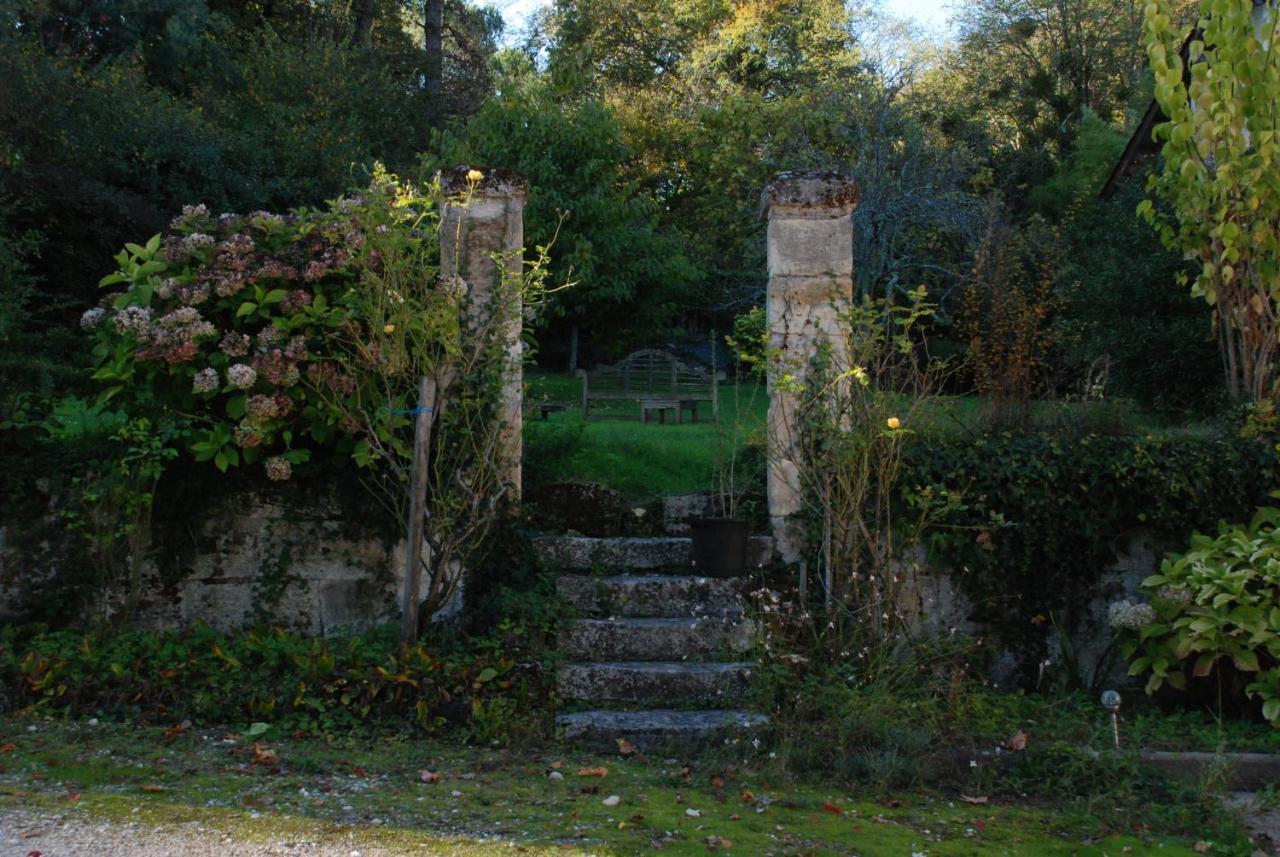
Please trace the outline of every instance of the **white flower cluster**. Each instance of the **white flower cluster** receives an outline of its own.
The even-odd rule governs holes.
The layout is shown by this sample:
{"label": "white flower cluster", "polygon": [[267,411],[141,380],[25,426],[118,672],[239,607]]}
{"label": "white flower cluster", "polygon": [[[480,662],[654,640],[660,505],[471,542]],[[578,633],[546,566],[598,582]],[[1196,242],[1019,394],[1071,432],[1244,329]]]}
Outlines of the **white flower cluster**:
{"label": "white flower cluster", "polygon": [[1133,603],[1127,600],[1121,600],[1110,605],[1108,611],[1108,622],[1113,628],[1134,630],[1139,629],[1154,622],[1156,617],[1154,609],[1147,603]]}
{"label": "white flower cluster", "polygon": [[257,372],[253,367],[243,363],[238,363],[231,366],[227,371],[227,381],[233,386],[239,389],[247,389],[253,386],[257,379]]}
{"label": "white flower cluster", "polygon": [[176,230],[191,225],[196,222],[203,221],[209,217],[209,213],[206,205],[202,204],[196,205],[187,205],[183,206],[181,214],[173,219],[170,224],[171,228]]}
{"label": "white flower cluster", "polygon": [[278,456],[267,458],[264,465],[266,474],[271,481],[286,481],[290,479],[292,474],[291,463],[285,458]]}
{"label": "white flower cluster", "polygon": [[150,323],[152,316],[151,309],[143,307],[129,306],[119,311],[113,319],[117,332],[138,338],[142,338]]}
{"label": "white flower cluster", "polygon": [[107,310],[101,307],[94,307],[85,311],[82,315],[80,321],[80,325],[82,329],[87,331],[95,329],[104,321],[107,316]]}
{"label": "white flower cluster", "polygon": [[217,370],[213,368],[205,368],[196,373],[193,379],[193,391],[197,393],[202,393],[215,391],[219,387],[220,379]]}

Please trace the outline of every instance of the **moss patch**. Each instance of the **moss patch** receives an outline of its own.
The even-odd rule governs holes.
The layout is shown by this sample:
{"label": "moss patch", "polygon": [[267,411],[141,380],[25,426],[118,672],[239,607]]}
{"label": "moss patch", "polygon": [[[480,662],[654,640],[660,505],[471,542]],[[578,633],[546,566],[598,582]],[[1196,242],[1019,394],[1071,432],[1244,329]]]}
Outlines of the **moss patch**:
{"label": "moss patch", "polygon": [[[0,758],[0,806],[157,826],[190,825],[247,840],[299,836],[320,841],[348,841],[354,832],[365,845],[422,853],[424,845],[463,855],[524,853],[622,855],[658,850],[680,856],[709,853],[824,855],[1133,854],[1192,855],[1203,830],[1182,837],[1113,829],[1102,819],[1026,802],[971,804],[956,796],[916,793],[886,798],[854,793],[835,783],[781,775],[766,758],[707,758],[691,763],[675,759],[602,757],[570,750],[538,752],[494,751],[399,737],[325,742],[263,735],[257,742],[216,730],[188,729],[180,731],[9,720],[0,724],[10,737]],[[1234,854],[1244,839],[1227,831],[1209,853]],[[579,771],[605,767],[605,776],[583,776]]]}

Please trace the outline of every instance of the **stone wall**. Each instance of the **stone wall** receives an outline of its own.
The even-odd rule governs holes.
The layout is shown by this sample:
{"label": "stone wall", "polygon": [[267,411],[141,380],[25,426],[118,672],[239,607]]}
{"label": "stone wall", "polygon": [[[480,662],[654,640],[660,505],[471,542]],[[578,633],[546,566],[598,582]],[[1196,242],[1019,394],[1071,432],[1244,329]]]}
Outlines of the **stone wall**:
{"label": "stone wall", "polygon": [[[143,566],[142,596],[135,623],[140,628],[187,627],[201,622],[226,631],[261,623],[311,634],[330,634],[398,618],[397,598],[403,566],[403,543],[352,519],[336,490],[313,492],[308,496],[264,488],[239,490],[197,501],[182,509],[158,508],[153,557]],[[0,618],[17,622],[51,613],[40,599],[69,598],[86,575],[85,558],[76,548],[78,537],[62,526],[56,514],[57,498],[49,495],[47,513],[0,521]],[[119,592],[98,594],[80,610],[109,618],[124,602]],[[370,503],[364,495],[347,501]]]}

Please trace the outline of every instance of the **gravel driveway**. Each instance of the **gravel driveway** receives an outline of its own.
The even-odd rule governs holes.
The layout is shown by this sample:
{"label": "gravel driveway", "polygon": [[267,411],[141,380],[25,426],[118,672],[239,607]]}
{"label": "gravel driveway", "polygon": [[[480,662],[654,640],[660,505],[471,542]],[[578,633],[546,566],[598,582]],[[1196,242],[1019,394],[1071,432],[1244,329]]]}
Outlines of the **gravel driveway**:
{"label": "gravel driveway", "polygon": [[411,851],[363,845],[358,830],[337,831],[327,842],[305,841],[238,841],[230,835],[195,824],[161,827],[138,824],[107,823],[95,819],[0,809],[0,856],[5,857],[106,857],[267,857],[272,854],[293,857],[394,857],[398,855],[449,854],[453,851],[424,846]]}

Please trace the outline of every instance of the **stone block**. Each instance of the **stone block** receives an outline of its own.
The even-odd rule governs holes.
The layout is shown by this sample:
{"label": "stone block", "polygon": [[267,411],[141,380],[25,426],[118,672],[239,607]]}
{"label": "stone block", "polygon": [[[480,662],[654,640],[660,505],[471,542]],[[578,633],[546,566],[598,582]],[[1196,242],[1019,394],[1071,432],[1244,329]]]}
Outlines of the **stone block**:
{"label": "stone block", "polygon": [[743,615],[744,609],[741,595],[747,581],[741,578],[715,578],[673,575],[628,575],[610,576],[580,575],[560,575],[557,579],[557,592],[573,607],[586,615],[642,618],[703,616],[707,617],[736,618]]}
{"label": "stone block", "polygon": [[752,665],[745,663],[623,662],[564,664],[557,674],[557,692],[563,698],[594,703],[617,702],[660,706],[678,704],[696,708],[737,704],[747,696]]}
{"label": "stone block", "polygon": [[[686,570],[692,567],[692,540],[684,537],[594,538],[573,536],[545,536],[533,539],[534,554],[544,566],[557,570],[587,570],[595,568],[606,568],[612,570],[642,570],[677,569]],[[773,542],[768,536],[754,536],[749,539],[747,562],[748,570],[766,565],[773,561]]]}
{"label": "stone block", "polygon": [[670,535],[688,535],[690,520],[708,516],[712,506],[712,497],[707,494],[688,494],[663,497],[663,530]]}
{"label": "stone block", "polygon": [[764,715],[730,710],[681,711],[665,709],[644,711],[595,710],[560,715],[556,720],[560,738],[602,752],[617,751],[619,739],[625,739],[643,753],[669,749],[675,751],[701,749],[710,743],[747,737],[767,725],[768,721]]}
{"label": "stone block", "polygon": [[721,657],[739,657],[750,650],[752,643],[751,624],[744,620],[709,618],[625,618],[621,619],[584,619],[573,622],[562,632],[559,649],[573,660],[636,661],[700,661]]}

